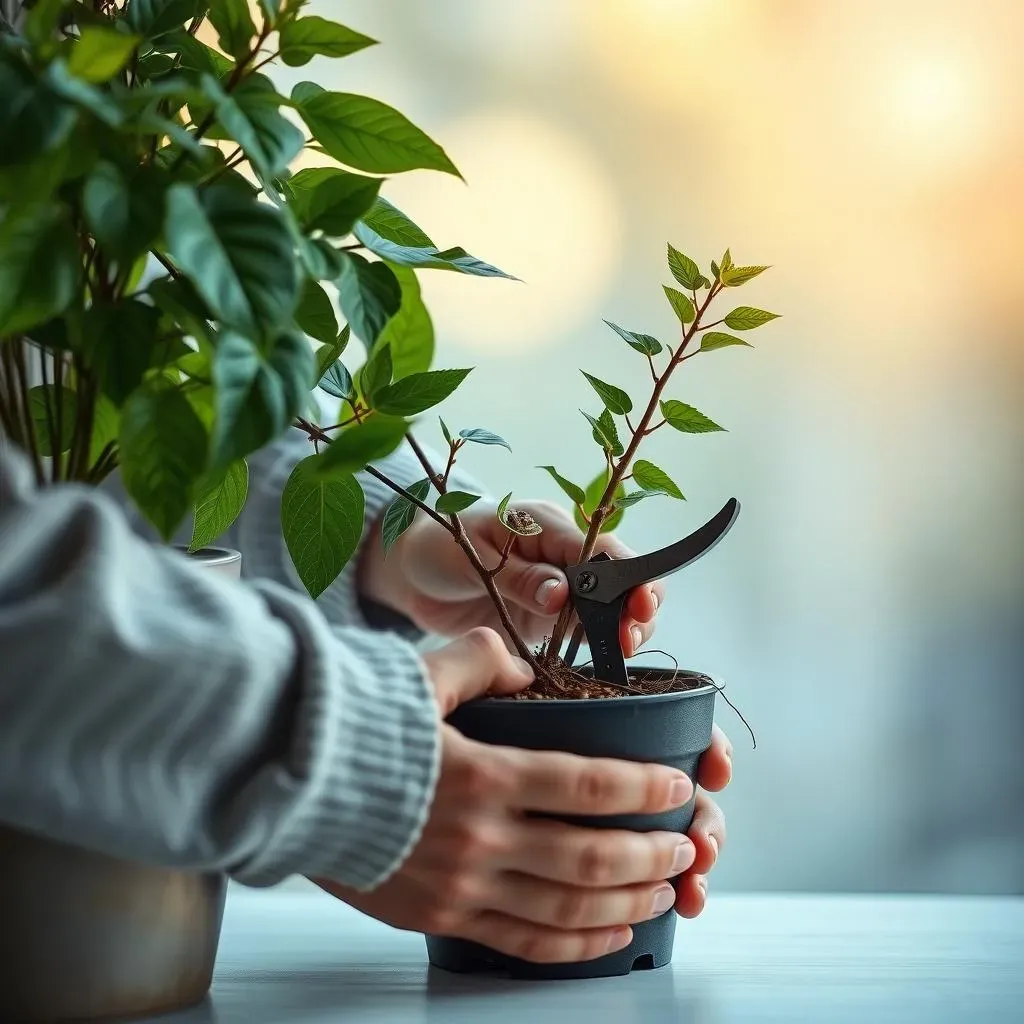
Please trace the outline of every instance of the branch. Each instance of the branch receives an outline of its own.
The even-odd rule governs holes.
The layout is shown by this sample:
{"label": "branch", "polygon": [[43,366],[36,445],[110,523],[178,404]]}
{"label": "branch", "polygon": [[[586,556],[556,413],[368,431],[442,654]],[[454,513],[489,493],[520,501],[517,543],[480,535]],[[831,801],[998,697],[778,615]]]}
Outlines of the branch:
{"label": "branch", "polygon": [[364,466],[364,471],[378,480],[412,503],[429,516],[448,532],[454,534],[454,529],[441,515],[405,488],[389,478],[371,465]]}

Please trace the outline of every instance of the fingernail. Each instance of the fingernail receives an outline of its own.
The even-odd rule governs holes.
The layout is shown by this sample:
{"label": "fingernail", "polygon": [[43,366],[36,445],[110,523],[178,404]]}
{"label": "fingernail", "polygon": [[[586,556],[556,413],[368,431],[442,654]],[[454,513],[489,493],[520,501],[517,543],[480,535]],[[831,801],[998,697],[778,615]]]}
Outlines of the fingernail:
{"label": "fingernail", "polygon": [[550,600],[553,593],[559,585],[558,579],[548,579],[540,584],[535,594],[535,601],[539,606],[546,607]]}
{"label": "fingernail", "polygon": [[621,928],[615,930],[609,938],[607,948],[608,953],[615,952],[624,948],[631,942],[632,938],[631,930],[627,928]]}
{"label": "fingernail", "polygon": [[675,780],[671,785],[669,793],[669,801],[672,806],[680,806],[686,803],[692,794],[692,785],[688,778],[683,777]]}
{"label": "fingernail", "polygon": [[714,835],[709,834],[708,839],[709,844],[713,852],[713,855],[716,861],[719,853],[719,848],[717,840]]}
{"label": "fingernail", "polygon": [[639,649],[643,641],[642,633],[639,627],[635,626],[631,628],[631,634],[633,642],[633,646],[634,652]]}
{"label": "fingernail", "polygon": [[697,880],[697,885],[700,890],[705,901],[707,897],[707,882],[706,877],[700,876]]}
{"label": "fingernail", "polygon": [[653,604],[655,611],[657,611],[660,605],[659,597],[653,590],[651,593]]}
{"label": "fingernail", "polygon": [[533,679],[534,674],[533,670],[527,661],[517,656],[512,656],[512,660],[513,664],[523,677],[527,679]]}
{"label": "fingernail", "polygon": [[675,891],[671,886],[665,886],[658,889],[654,894],[651,907],[651,917],[657,917],[669,910],[675,903],[676,896]]}
{"label": "fingernail", "polygon": [[673,858],[672,869],[673,874],[678,874],[690,867],[695,858],[695,848],[692,842],[687,838],[683,838],[677,847]]}

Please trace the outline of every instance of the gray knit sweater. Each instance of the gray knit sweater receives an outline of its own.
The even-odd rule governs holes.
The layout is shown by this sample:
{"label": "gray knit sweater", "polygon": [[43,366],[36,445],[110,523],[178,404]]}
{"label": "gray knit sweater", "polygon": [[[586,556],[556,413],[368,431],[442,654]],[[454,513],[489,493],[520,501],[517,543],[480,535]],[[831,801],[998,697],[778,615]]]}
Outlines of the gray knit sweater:
{"label": "gray knit sweater", "polygon": [[[292,465],[309,451],[302,437],[292,435],[252,457],[247,507],[223,543],[241,549],[247,585],[204,572],[181,554],[143,538],[115,496],[72,485],[38,491],[27,461],[0,437],[0,822],[110,854],[190,869],[223,870],[247,885],[271,885],[293,874],[330,877],[353,886],[370,889],[395,871],[419,837],[432,796],[438,767],[438,715],[416,650],[394,632],[370,631],[360,609],[353,562],[316,605],[302,595],[279,531],[279,499]],[[381,484],[365,477],[368,530],[392,495]],[[398,454],[381,466],[406,485],[422,476],[417,465]]]}

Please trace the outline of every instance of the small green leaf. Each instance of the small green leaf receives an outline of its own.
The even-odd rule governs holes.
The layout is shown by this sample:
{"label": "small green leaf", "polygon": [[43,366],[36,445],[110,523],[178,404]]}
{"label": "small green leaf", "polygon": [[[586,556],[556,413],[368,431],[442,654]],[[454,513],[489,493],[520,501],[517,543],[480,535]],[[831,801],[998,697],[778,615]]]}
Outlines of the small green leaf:
{"label": "small green leaf", "polygon": [[157,383],[152,387],[135,390],[122,411],[120,427],[120,459],[121,475],[126,491],[166,542],[170,540],[192,504],[195,483],[203,473],[207,455],[207,435],[202,423],[184,396],[176,389]]}
{"label": "small green leaf", "polygon": [[304,231],[321,231],[329,236],[340,238],[350,234],[357,220],[365,215],[378,199],[378,192],[382,184],[382,178],[372,178],[333,168],[308,168],[300,171],[287,181],[294,194],[290,205]]}
{"label": "small green leaf", "polygon": [[585,371],[581,371],[611,413],[621,415],[628,414],[633,408],[631,399],[627,393],[621,389],[598,379]]}
{"label": "small green leaf", "polygon": [[439,417],[439,421],[442,431],[444,437],[449,446],[452,444],[453,438],[444,420]]}
{"label": "small green leaf", "polygon": [[615,500],[616,509],[624,510],[638,503],[644,499],[658,493],[654,491],[640,491],[622,495]]}
{"label": "small green leaf", "polygon": [[280,53],[282,61],[288,66],[295,67],[306,65],[316,54],[336,58],[342,58],[370,46],[375,45],[377,41],[342,25],[317,16],[308,16],[291,21],[283,27],[280,36]]}
{"label": "small green leaf", "polygon": [[470,442],[485,445],[495,445],[502,446],[511,451],[511,447],[506,440],[491,431],[481,428],[464,429],[459,432],[459,436],[463,439]]}
{"label": "small green leaf", "polygon": [[345,253],[341,273],[337,283],[341,308],[354,333],[369,349],[374,345],[389,319],[398,312],[402,299],[401,287],[394,273],[388,265],[382,262],[370,262],[356,253]]}
{"label": "small green leaf", "polygon": [[209,0],[209,19],[218,35],[218,44],[222,50],[240,60],[245,59],[251,51],[252,43],[256,34],[256,28],[250,13],[248,3],[241,0]]}
{"label": "small green leaf", "polygon": [[605,409],[600,416],[596,418],[582,410],[581,411],[593,428],[593,435],[595,442],[605,450],[616,456],[622,455],[624,450],[618,435],[617,428],[609,410]]}
{"label": "small green leaf", "polygon": [[42,46],[49,42],[57,28],[62,10],[69,0],[36,0],[36,3],[21,3],[15,13],[25,12],[24,23],[24,30],[26,38],[38,47]]}
{"label": "small green leaf", "polygon": [[365,247],[393,265],[412,267],[420,269],[441,269],[473,276],[502,278],[516,280],[513,276],[457,247],[440,252],[434,246],[424,247],[410,247],[395,243],[381,236],[362,220],[355,225],[354,234]]}
{"label": "small green leaf", "polygon": [[343,363],[337,361],[323,374],[319,383],[320,389],[337,398],[344,400],[351,398],[354,394],[354,385],[351,375]]}
{"label": "small green leaf", "polygon": [[754,329],[779,317],[779,315],[751,307],[742,306],[735,309],[724,318],[725,325],[734,330],[747,330]]}
{"label": "small green leaf", "polygon": [[401,289],[401,304],[397,312],[389,319],[378,337],[376,344],[389,346],[396,380],[430,369],[434,357],[435,339],[433,325],[427,308],[422,298],[419,284],[414,271],[403,267],[391,267]]}
{"label": "small green leaf", "polygon": [[56,433],[59,425],[58,451],[62,453],[69,449],[76,434],[77,396],[75,392],[63,386],[60,391],[60,416],[58,425],[57,406],[57,393],[54,385],[40,386],[29,389],[29,410],[35,429],[38,451],[44,457],[52,457],[54,453],[51,443],[51,436]]}
{"label": "small green leaf", "polygon": [[446,514],[458,514],[479,500],[481,496],[462,491],[454,490],[439,496],[435,504],[435,509],[439,512]]}
{"label": "small green leaf", "polygon": [[504,525],[505,522],[504,517],[512,497],[513,492],[509,492],[504,498],[502,498],[497,507],[497,519]]}
{"label": "small green leaf", "polygon": [[282,0],[260,0],[261,6],[270,25],[274,25],[281,14]]}
{"label": "small green leaf", "polygon": [[215,472],[202,479],[196,489],[197,495],[192,534],[188,551],[193,552],[212,544],[228,530],[241,512],[246,500],[248,487],[248,467],[244,460],[237,460],[224,469]]}
{"label": "small green leaf", "polygon": [[374,397],[374,408],[386,414],[404,416],[416,415],[438,404],[452,394],[472,369],[449,369],[412,374],[380,390]]}
{"label": "small green leaf", "polygon": [[712,260],[710,265],[712,271],[713,277],[716,282],[720,280],[720,270],[719,266],[716,262]]}
{"label": "small green leaf", "polygon": [[365,501],[362,489],[353,474],[340,468],[325,469],[322,456],[313,455],[304,459],[295,466],[283,491],[281,503],[281,524],[285,543],[299,577],[310,596],[316,599],[332,584],[356,552],[362,535],[365,511]]}
{"label": "small green leaf", "polygon": [[197,0],[130,0],[124,16],[126,25],[133,33],[151,40],[179,28],[197,13]]}
{"label": "small green leaf", "polygon": [[125,116],[120,105],[112,98],[112,94],[74,76],[69,72],[63,60],[57,59],[48,65],[43,76],[48,87],[59,96],[92,115],[109,127],[118,128],[123,124]]}
{"label": "small green leaf", "polygon": [[703,335],[701,340],[700,351],[711,351],[722,348],[732,346],[741,346],[752,347],[749,343],[739,338],[724,332],[712,331]]}
{"label": "small green leaf", "polygon": [[633,348],[644,355],[653,356],[659,354],[662,350],[662,344],[656,339],[649,335],[628,331],[606,319],[605,323]]}
{"label": "small green leaf", "polygon": [[311,133],[329,155],[344,165],[367,172],[385,174],[420,169],[433,169],[459,176],[459,172],[441,147],[395,109],[375,99],[354,94],[303,89],[301,82],[292,95]]}
{"label": "small green leaf", "polygon": [[696,313],[692,300],[681,292],[668,286],[663,286],[666,295],[677,317],[682,324],[688,324],[694,320]]}
{"label": "small green leaf", "polygon": [[720,431],[724,429],[695,408],[680,401],[672,400],[660,402],[661,412],[671,427],[685,433],[700,433]]}
{"label": "small green leaf", "polygon": [[120,424],[120,412],[105,395],[98,395],[93,420],[89,456],[89,466],[94,467],[102,454],[111,446],[115,446],[118,439]]}
{"label": "small green leaf", "polygon": [[129,262],[146,251],[159,236],[163,224],[165,205],[165,187],[163,173],[150,166],[140,166],[128,180],[118,167],[106,161],[99,161],[86,179],[82,194],[82,205],[87,224],[100,246],[109,255],[122,262]]}
{"label": "small green leaf", "polygon": [[582,505],[586,498],[585,492],[578,486],[559,474],[554,466],[542,466],[540,467],[548,472],[563,491],[574,503]]}
{"label": "small green leaf", "polygon": [[731,267],[727,269],[723,266],[721,273],[721,278],[723,285],[730,287],[736,287],[741,285],[758,276],[771,267],[762,266]]}
{"label": "small green leaf", "polygon": [[371,407],[375,407],[375,399],[378,393],[389,385],[393,378],[393,363],[389,346],[379,344],[374,347],[369,358],[360,373],[360,385],[362,393]]}
{"label": "small green leaf", "polygon": [[[404,495],[399,494],[388,506],[382,518],[382,538],[385,555],[390,551],[396,541],[412,525],[419,507]],[[406,490],[420,501],[424,501],[430,492],[431,484],[427,478],[407,486]]]}
{"label": "small green leaf", "polygon": [[700,287],[702,276],[699,268],[695,262],[669,244],[668,249],[668,266],[672,275],[679,284],[692,291]]}
{"label": "small green leaf", "polygon": [[720,270],[720,274],[724,274],[728,271],[733,269],[733,263],[730,250],[728,248],[723,255]]}
{"label": "small green leaf", "polygon": [[338,336],[338,322],[330,298],[322,286],[313,280],[307,279],[295,313],[296,324],[305,334],[326,345],[334,345]]}
{"label": "small green leaf", "polygon": [[409,426],[403,419],[376,414],[361,423],[351,426],[341,431],[319,456],[324,469],[331,471],[356,472],[368,464],[383,458],[392,453],[401,443]]}
{"label": "small green leaf", "polygon": [[317,379],[320,380],[346,350],[350,336],[350,330],[347,324],[341,331],[335,341],[318,349],[315,354],[317,361]]}
{"label": "small green leaf", "polygon": [[80,37],[72,46],[67,69],[74,75],[93,84],[107,82],[124,67],[139,41],[139,37],[118,32],[112,29],[99,26],[84,26],[81,30]]}
{"label": "small green leaf", "polygon": [[401,247],[417,249],[436,249],[434,242],[405,214],[379,195],[372,207],[362,218],[362,223],[367,226],[380,237]]}
{"label": "small green leaf", "polygon": [[[593,515],[607,487],[609,479],[609,473],[607,467],[597,474],[587,487],[583,507],[588,517]],[[623,516],[623,510],[615,507],[602,524],[600,532],[604,533],[612,531],[621,523]],[[577,507],[574,511],[574,518],[580,530],[586,533],[590,526]],[[613,503],[625,493],[624,486],[620,483],[616,489],[613,499]]]}
{"label": "small green leaf", "polygon": [[637,485],[645,491],[664,494],[679,500],[684,500],[684,496],[678,487],[665,472],[651,462],[644,460],[637,460],[632,467],[633,478]]}

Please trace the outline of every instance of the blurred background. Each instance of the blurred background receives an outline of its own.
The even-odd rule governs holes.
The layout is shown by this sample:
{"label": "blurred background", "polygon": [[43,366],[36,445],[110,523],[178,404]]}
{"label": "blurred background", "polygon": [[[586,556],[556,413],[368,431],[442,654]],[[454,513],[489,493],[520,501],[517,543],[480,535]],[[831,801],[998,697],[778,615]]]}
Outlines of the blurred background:
{"label": "blurred background", "polygon": [[600,467],[578,407],[594,400],[578,366],[642,395],[648,383],[642,360],[602,325],[602,317],[669,340],[678,326],[664,298],[666,240],[705,265],[730,245],[736,263],[774,265],[734,297],[784,316],[747,337],[757,348],[714,352],[681,371],[671,391],[729,429],[707,437],[655,434],[644,451],[680,484],[689,502],[652,501],[629,512],[621,534],[637,550],[654,550],[697,527],[734,494],[744,510],[726,544],[672,580],[657,640],[685,665],[718,674],[758,735],[757,751],[724,703],[718,717],[736,742],[736,780],[724,797],[731,846],[714,876],[714,889],[1024,892],[1024,349],[1021,344],[1024,139],[1024,7],[1016,0],[556,0],[313,1],[309,10],[341,18],[384,43],[348,59],[276,72],[282,86],[304,79],[391,102],[443,144],[469,183],[425,172],[393,179],[384,191],[444,247],[458,244],[524,279],[522,284],[422,273],[438,336],[438,366],[476,365],[474,380],[444,410],[453,427],[484,426],[509,438],[515,454],[478,447],[463,460],[496,493],[561,497],[537,464],[551,462],[582,483]]}

